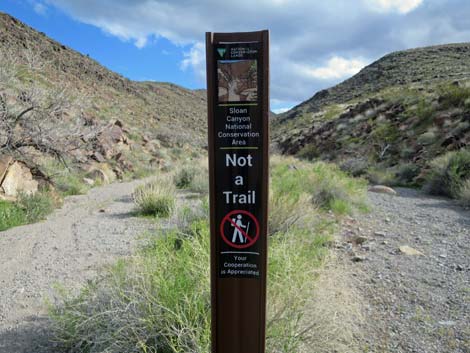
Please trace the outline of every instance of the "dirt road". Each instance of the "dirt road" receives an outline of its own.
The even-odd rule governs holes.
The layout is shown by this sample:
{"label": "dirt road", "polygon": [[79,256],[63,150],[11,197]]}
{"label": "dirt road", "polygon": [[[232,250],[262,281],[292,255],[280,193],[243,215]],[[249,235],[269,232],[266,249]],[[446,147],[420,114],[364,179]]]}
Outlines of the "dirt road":
{"label": "dirt road", "polygon": [[344,229],[345,249],[349,253],[362,284],[367,321],[364,352],[411,353],[470,353],[470,213],[449,200],[430,197],[409,189],[398,189],[398,196],[369,193],[372,212],[368,215],[362,215],[348,221]]}
{"label": "dirt road", "polygon": [[68,288],[76,288],[95,275],[97,269],[119,257],[129,255],[138,243],[139,236],[145,231],[155,228],[155,223],[132,215],[133,203],[131,197],[132,191],[142,180],[124,183],[118,183],[93,189],[87,195],[75,196],[67,198],[63,207],[50,216],[45,222],[19,227],[0,233],[0,353],[31,353],[48,352],[47,345],[47,323],[44,300],[51,295],[54,284],[59,283]]}

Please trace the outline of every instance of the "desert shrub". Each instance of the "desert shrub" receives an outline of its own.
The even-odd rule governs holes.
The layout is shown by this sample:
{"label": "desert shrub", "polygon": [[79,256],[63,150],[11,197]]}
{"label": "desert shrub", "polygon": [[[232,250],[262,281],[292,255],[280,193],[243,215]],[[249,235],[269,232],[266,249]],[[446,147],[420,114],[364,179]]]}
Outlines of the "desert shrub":
{"label": "desert shrub", "polygon": [[207,164],[207,160],[205,159],[193,160],[191,166],[184,166],[178,169],[174,175],[173,179],[175,186],[179,189],[186,189],[194,192],[203,193],[208,193],[209,189],[209,180]]}
{"label": "desert shrub", "polygon": [[274,191],[270,193],[269,208],[269,215],[268,226],[269,234],[273,235],[280,232],[287,232],[291,227],[296,226],[305,222],[313,216],[315,215],[315,210],[310,199],[309,195],[305,194],[302,195],[298,198],[294,198],[287,194]]}
{"label": "desert shrub", "polygon": [[435,142],[437,138],[436,133],[432,131],[428,131],[418,136],[417,140],[418,144],[423,145],[429,145]]}
{"label": "desert shrub", "polygon": [[451,134],[455,136],[461,136],[459,135],[466,133],[464,132],[470,131],[470,121],[461,121],[451,130]]}
{"label": "desert shrub", "polygon": [[204,173],[197,173],[194,177],[192,182],[189,188],[191,191],[200,193],[204,194],[209,192],[209,177],[207,171]]}
{"label": "desert shrub", "polygon": [[398,180],[396,181],[400,184],[404,185],[408,185],[413,183],[415,178],[419,175],[421,170],[420,167],[415,164],[411,163],[407,163],[402,165],[398,168],[397,175]]}
{"label": "desert shrub", "polygon": [[396,175],[395,173],[385,168],[372,167],[367,170],[367,172],[366,177],[369,181],[371,184],[380,185],[392,186],[397,184],[397,180]]}
{"label": "desert shrub", "polygon": [[369,165],[368,161],[366,159],[360,158],[352,158],[345,160],[340,163],[340,169],[345,172],[355,177],[361,176],[365,174]]}
{"label": "desert shrub", "polygon": [[204,159],[195,160],[194,169],[195,167],[195,173],[189,186],[189,190],[203,194],[208,193],[209,191],[209,175],[208,170],[207,159],[203,158]]}
{"label": "desert shrub", "polygon": [[25,217],[25,222],[30,223],[36,222],[43,219],[53,211],[56,205],[53,199],[52,195],[46,192],[39,192],[32,195],[21,194],[17,203],[24,211]]}
{"label": "desert shrub", "polygon": [[79,195],[84,194],[89,190],[89,186],[83,182],[83,178],[79,173],[65,171],[57,175],[52,178],[55,185],[58,191],[60,191],[62,195],[66,196]]}
{"label": "desert shrub", "polygon": [[[150,245],[132,260],[121,260],[100,280],[88,285],[77,298],[66,300],[59,306],[51,309],[51,315],[54,320],[58,343],[69,352],[110,352],[208,352],[210,343],[210,326],[209,243],[208,229],[206,225],[199,236],[188,238],[180,238],[177,233],[152,238]],[[177,240],[179,245],[178,249],[174,248]]]}
{"label": "desert shrub", "polygon": [[197,172],[195,168],[193,167],[181,167],[176,173],[174,177],[174,182],[175,186],[179,189],[185,189],[189,188],[193,181]]}
{"label": "desert shrub", "polygon": [[297,158],[298,157],[302,159],[311,160],[318,158],[319,154],[317,147],[313,144],[308,144],[301,148],[297,154]]}
{"label": "desert shrub", "polygon": [[193,204],[190,206],[185,205],[178,208],[176,214],[174,218],[174,223],[176,228],[182,236],[190,236],[194,235],[192,224],[196,222],[204,220],[209,218],[209,214],[210,210],[208,197],[201,200],[193,200]]}
{"label": "desert shrub", "polygon": [[463,150],[450,152],[431,161],[430,168],[424,187],[425,191],[431,194],[445,196],[457,199],[460,199],[460,194],[466,180],[470,178],[470,150],[464,149]]}
{"label": "desert shrub", "polygon": [[435,112],[435,109],[429,101],[423,98],[422,99],[421,98],[416,106],[415,111],[416,116],[420,119],[416,122],[419,124],[429,122],[430,120],[433,116]]}
{"label": "desert shrub", "polygon": [[137,210],[137,212],[143,215],[147,215],[159,217],[166,217],[170,216],[175,206],[176,200],[176,193],[173,186],[169,180],[162,178],[160,179],[156,179],[139,186],[134,190],[133,197]]}
{"label": "desert shrub", "polygon": [[350,177],[336,166],[322,162],[310,163],[303,163],[294,159],[286,159],[281,163],[276,162],[272,170],[272,190],[287,194],[294,200],[298,200],[302,194],[307,193],[309,194],[314,205],[324,210],[332,210],[339,213],[351,212],[355,209],[365,209],[365,181],[360,179],[355,179]]}
{"label": "desert shrub", "polygon": [[466,207],[470,207],[470,179],[466,179],[462,184],[459,194],[459,199],[461,204]]}
{"label": "desert shrub", "polygon": [[328,108],[324,113],[323,118],[323,119],[327,121],[331,120],[338,117],[343,111],[343,109],[341,106],[337,105],[333,105],[329,107]]}
{"label": "desert shrub", "polygon": [[337,184],[335,181],[322,178],[312,191],[312,197],[313,203],[324,209],[332,209],[336,206],[341,208],[341,214],[344,208],[341,201],[349,199],[348,198],[347,192],[343,189],[341,185]]}
{"label": "desert shrub", "polygon": [[439,99],[441,106],[445,109],[460,107],[465,107],[466,100],[470,98],[470,88],[452,84],[450,85],[446,85],[439,87],[439,93],[440,97]]}
{"label": "desert shrub", "polygon": [[400,149],[400,157],[404,159],[408,159],[408,160],[412,158],[415,154],[416,153],[415,148],[406,146],[401,148]]}
{"label": "desert shrub", "polygon": [[26,223],[26,216],[24,210],[18,205],[14,203],[0,200],[0,232],[10,228],[21,225]]}

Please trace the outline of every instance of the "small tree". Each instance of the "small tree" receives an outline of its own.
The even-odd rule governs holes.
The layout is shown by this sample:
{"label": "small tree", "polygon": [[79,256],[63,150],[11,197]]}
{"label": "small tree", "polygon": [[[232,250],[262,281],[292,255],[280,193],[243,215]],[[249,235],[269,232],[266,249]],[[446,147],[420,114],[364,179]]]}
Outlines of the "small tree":
{"label": "small tree", "polygon": [[[28,60],[26,66],[19,63],[19,59],[11,54],[0,52],[0,154],[7,154],[15,156],[33,163],[29,151],[36,151],[53,156],[65,163],[65,158],[71,156],[72,151],[81,148],[86,148],[86,143],[91,143],[98,132],[96,128],[89,126],[83,115],[84,104],[87,100],[83,96],[72,91],[69,87],[51,88],[24,82],[18,78],[18,69],[32,70]],[[34,57],[31,53],[27,58]],[[36,61],[35,67],[40,64]]]}

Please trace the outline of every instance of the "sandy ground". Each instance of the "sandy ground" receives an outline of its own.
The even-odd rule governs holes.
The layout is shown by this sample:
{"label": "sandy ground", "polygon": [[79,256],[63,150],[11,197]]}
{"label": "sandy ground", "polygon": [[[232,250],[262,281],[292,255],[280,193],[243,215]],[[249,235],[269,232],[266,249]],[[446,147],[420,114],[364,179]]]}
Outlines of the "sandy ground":
{"label": "sandy ground", "polygon": [[63,207],[54,213],[44,222],[15,228],[0,233],[0,353],[37,353],[49,352],[47,340],[47,319],[45,311],[45,299],[51,297],[54,285],[58,283],[67,288],[78,288],[88,279],[93,278],[100,267],[113,262],[117,258],[131,254],[136,245],[141,234],[156,227],[155,222],[133,216],[132,190],[142,181],[119,183],[93,189],[86,195],[68,197]]}

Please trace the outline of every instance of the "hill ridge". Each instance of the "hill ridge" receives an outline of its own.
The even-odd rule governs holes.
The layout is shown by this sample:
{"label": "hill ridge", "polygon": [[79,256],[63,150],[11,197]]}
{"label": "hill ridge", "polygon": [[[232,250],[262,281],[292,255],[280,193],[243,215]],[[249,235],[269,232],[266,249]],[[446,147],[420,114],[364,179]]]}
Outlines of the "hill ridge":
{"label": "hill ridge", "polygon": [[[417,83],[424,84],[447,80],[458,80],[470,78],[470,67],[466,63],[470,62],[470,42],[444,44],[408,49],[392,52],[383,56],[362,69],[355,75],[334,86],[317,92],[310,98],[278,116],[280,121],[291,119],[302,113],[309,113],[318,111],[323,107],[329,104],[341,104],[353,99],[361,97],[369,93],[393,86],[399,86]],[[456,54],[460,55],[463,71],[454,73],[455,67],[444,66],[428,67],[433,70],[432,76],[423,81],[423,77],[429,76],[430,72],[422,72],[423,67],[428,68],[427,63],[432,64],[435,59],[437,64],[446,59],[455,62],[451,57]],[[398,66],[402,70],[407,68],[408,78],[399,71],[386,72]],[[411,63],[420,61],[420,66],[415,66]],[[389,66],[390,61],[397,64]],[[376,85],[371,81],[377,80]],[[443,54],[447,54],[447,59]]]}

